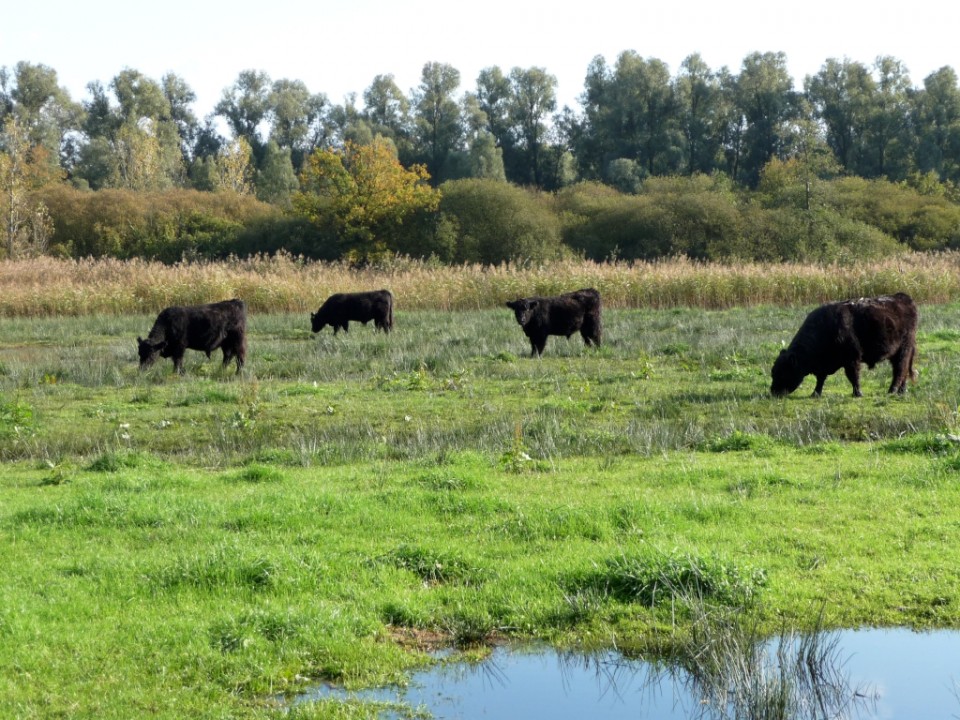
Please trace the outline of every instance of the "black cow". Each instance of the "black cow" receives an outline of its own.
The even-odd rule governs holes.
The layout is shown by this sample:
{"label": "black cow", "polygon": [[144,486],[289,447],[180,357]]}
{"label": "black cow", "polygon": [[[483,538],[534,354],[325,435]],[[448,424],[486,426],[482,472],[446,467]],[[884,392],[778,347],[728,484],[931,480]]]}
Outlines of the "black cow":
{"label": "black cow", "polygon": [[781,396],[793,392],[807,375],[814,375],[817,381],[813,396],[820,396],[826,377],[842,368],[853,387],[853,395],[860,398],[860,363],[866,363],[871,370],[879,361],[890,359],[894,375],[888,392],[904,394],[907,377],[914,378],[913,362],[916,350],[917,308],[911,297],[903,293],[893,295],[844,301],[826,304],[812,311],[804,321],[789,347],[781,351],[772,368],[771,394]]}
{"label": "black cow", "polygon": [[244,365],[246,352],[246,306],[242,300],[233,299],[227,301],[195,306],[172,306],[160,311],[147,339],[137,338],[141,369],[151,365],[157,357],[172,358],[176,372],[184,373],[183,358],[187,349],[204,351],[208,358],[215,349],[222,348],[224,366],[235,359],[238,374]]}
{"label": "black cow", "polygon": [[389,290],[384,289],[377,291],[333,294],[323,303],[317,312],[311,314],[311,326],[314,333],[320,332],[326,325],[332,325],[335,335],[341,327],[347,333],[350,321],[362,322],[365,326],[370,320],[374,321],[375,329],[389,333],[393,326],[393,297]]}
{"label": "black cow", "polygon": [[531,357],[542,355],[548,335],[560,335],[568,338],[574,333],[579,331],[586,345],[600,345],[602,334],[601,301],[599,292],[592,288],[586,288],[554,297],[529,297],[507,302],[506,306],[514,310],[516,319],[531,342]]}

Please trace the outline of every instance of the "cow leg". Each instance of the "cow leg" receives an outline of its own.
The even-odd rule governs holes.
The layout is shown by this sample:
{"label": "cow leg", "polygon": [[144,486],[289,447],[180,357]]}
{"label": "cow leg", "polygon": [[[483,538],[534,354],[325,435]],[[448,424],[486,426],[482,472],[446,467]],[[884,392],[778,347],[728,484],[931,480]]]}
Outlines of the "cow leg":
{"label": "cow leg", "polygon": [[236,374],[240,373],[245,363],[246,345],[245,337],[240,340],[238,344],[234,349],[234,355],[237,367]]}
{"label": "cow leg", "polygon": [[176,372],[181,375],[185,373],[184,362],[184,355],[181,351],[181,353],[172,355],[174,366]]}
{"label": "cow leg", "polygon": [[827,375],[822,375],[820,376],[816,376],[816,385],[814,390],[812,394],[813,397],[821,397],[823,388]]}
{"label": "cow leg", "polygon": [[888,392],[893,393],[904,394],[906,389],[906,383],[907,377],[911,363],[912,350],[902,348],[890,359],[893,370],[893,378]]}
{"label": "cow leg", "polygon": [[853,397],[862,397],[859,374],[859,363],[853,362],[845,366],[844,369],[845,373],[853,388]]}
{"label": "cow leg", "polygon": [[531,338],[531,342],[534,346],[535,351],[537,356],[542,356],[547,340],[546,336]]}

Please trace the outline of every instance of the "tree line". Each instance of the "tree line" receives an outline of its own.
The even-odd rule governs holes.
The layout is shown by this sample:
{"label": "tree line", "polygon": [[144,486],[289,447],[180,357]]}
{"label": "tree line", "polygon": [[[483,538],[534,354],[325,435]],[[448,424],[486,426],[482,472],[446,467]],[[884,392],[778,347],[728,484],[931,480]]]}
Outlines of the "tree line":
{"label": "tree line", "polygon": [[[587,69],[580,109],[556,108],[556,79],[543,68],[483,69],[471,90],[462,91],[460,73],[448,64],[426,63],[418,86],[405,94],[390,75],[377,75],[359,99],[352,94],[340,106],[296,80],[273,80],[263,71],[243,70],[207,117],[200,120],[191,109],[196,97],[186,80],[170,73],[158,81],[127,68],[107,83],[90,82],[86,99],[78,102],[59,86],[55,69],[23,62],[0,71],[0,183],[6,253],[52,245],[72,254],[113,242],[115,254],[141,246],[105,221],[85,239],[67,232],[65,207],[96,206],[109,215],[103,198],[65,201],[70,192],[136,193],[143,208],[149,193],[188,192],[229,193],[248,199],[239,217],[223,211],[230,203],[193,197],[190,214],[148,241],[159,248],[172,234],[188,241],[168,243],[170,248],[240,247],[257,243],[249,218],[271,218],[272,231],[313,256],[368,257],[391,252],[431,254],[446,260],[488,260],[571,250],[591,255],[638,257],[665,252],[688,252],[695,256],[821,253],[839,237],[857,236],[862,247],[882,248],[889,239],[909,246],[948,247],[960,242],[957,226],[950,229],[960,181],[960,88],[955,70],[944,66],[914,87],[902,62],[888,56],[869,64],[829,59],[796,90],[782,52],[747,55],[737,73],[712,69],[695,53],[672,75],[664,62],[626,50],[612,64],[597,56]],[[908,188],[919,198],[911,220],[894,222],[850,208],[850,195],[896,195],[883,189],[851,191],[853,180]],[[489,239],[495,210],[487,202],[523,206],[538,227],[515,231],[514,241]],[[603,221],[620,240],[583,239],[584,228]],[[687,228],[693,238],[735,232],[711,241],[680,238],[664,224]],[[713,210],[681,213],[689,196],[697,196]],[[639,236],[621,237],[625,212]],[[585,217],[563,207],[569,197]],[[371,173],[384,173],[389,182],[373,181]],[[204,226],[193,236],[182,227]],[[651,195],[667,205],[648,206]]]}

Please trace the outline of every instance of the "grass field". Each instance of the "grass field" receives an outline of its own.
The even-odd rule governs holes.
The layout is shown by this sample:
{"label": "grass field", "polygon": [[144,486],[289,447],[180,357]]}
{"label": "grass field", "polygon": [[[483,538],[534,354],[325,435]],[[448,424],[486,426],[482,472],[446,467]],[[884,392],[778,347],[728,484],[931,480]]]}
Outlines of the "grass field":
{"label": "grass field", "polygon": [[529,345],[508,310],[442,311],[398,310],[392,336],[355,325],[348,334],[311,336],[307,313],[251,314],[248,367],[240,376],[191,351],[181,378],[167,361],[139,374],[134,339],[149,330],[154,314],[0,319],[0,717],[187,718],[372,717],[372,706],[315,704],[287,713],[282,698],[322,677],[354,685],[403,681],[410,668],[430,662],[421,643],[436,638],[459,644],[518,636],[559,643],[666,650],[686,619],[683,598],[692,593],[720,606],[744,608],[770,628],[811,626],[823,605],[827,626],[960,627],[960,304],[921,305],[917,382],[904,397],[888,397],[889,364],[864,373],[864,398],[854,399],[843,373],[828,379],[822,399],[811,399],[812,378],[786,400],[769,398],[769,367],[810,308],[607,310],[604,347],[585,350],[579,339],[550,338],[543,359],[527,359]]}

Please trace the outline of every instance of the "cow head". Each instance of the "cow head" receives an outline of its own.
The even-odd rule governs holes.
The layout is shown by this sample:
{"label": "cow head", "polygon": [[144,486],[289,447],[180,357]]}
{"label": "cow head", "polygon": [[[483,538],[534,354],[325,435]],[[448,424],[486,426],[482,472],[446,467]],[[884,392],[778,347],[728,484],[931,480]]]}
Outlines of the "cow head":
{"label": "cow head", "polygon": [[151,365],[159,355],[165,344],[164,341],[154,342],[149,338],[145,340],[139,337],[137,338],[138,348],[138,352],[140,360],[140,369],[143,369]]}
{"label": "cow head", "polygon": [[327,324],[321,316],[320,312],[315,313],[311,313],[311,327],[313,333],[317,333],[321,331]]}
{"label": "cow head", "polygon": [[794,353],[789,349],[784,349],[779,354],[771,370],[772,381],[770,390],[771,394],[778,397],[790,394],[799,387],[807,373],[802,370]]}
{"label": "cow head", "polygon": [[523,298],[512,301],[508,301],[505,305],[514,311],[517,322],[522,326],[526,326],[535,311],[539,305],[539,301],[535,299],[526,298]]}

